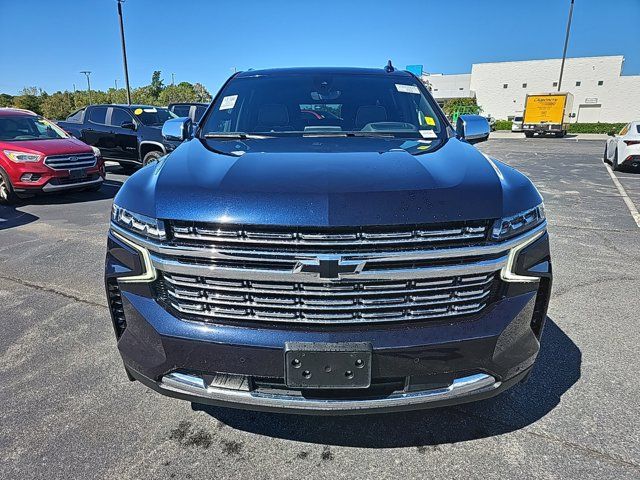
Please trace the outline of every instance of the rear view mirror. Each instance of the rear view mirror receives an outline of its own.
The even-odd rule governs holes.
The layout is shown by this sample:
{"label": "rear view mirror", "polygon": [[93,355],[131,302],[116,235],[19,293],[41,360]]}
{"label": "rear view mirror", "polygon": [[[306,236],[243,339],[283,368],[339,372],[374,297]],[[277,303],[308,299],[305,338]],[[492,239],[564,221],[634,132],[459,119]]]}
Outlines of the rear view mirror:
{"label": "rear view mirror", "polygon": [[188,117],[181,117],[168,120],[163,124],[162,131],[162,135],[165,140],[176,141],[183,141],[191,136],[192,128],[192,120]]}
{"label": "rear view mirror", "polygon": [[490,127],[486,118],[479,115],[462,115],[458,117],[456,124],[456,130],[458,138],[462,139],[472,144],[481,142],[488,139],[490,132]]}

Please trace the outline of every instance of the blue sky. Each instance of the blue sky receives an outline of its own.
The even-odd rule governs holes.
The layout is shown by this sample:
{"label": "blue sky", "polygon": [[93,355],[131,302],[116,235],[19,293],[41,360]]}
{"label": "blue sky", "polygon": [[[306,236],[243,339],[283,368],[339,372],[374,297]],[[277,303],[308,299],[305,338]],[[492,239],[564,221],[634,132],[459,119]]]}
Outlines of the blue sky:
{"label": "blue sky", "polygon": [[[241,69],[283,66],[383,66],[390,57],[396,66],[423,64],[428,72],[469,73],[472,63],[495,61],[556,58],[561,56],[569,4],[569,0],[516,1],[512,0],[375,0],[235,1],[209,0],[127,0],[124,7],[131,85],[135,87],[149,83],[153,70],[161,70],[165,83],[170,83],[173,72],[177,81],[202,82],[213,94],[235,68]],[[3,40],[0,44],[0,92],[16,94],[23,86],[38,86],[50,92],[87,86],[80,70],[92,70],[92,87],[101,89],[124,84],[115,0],[0,0],[0,13]],[[640,0],[576,0],[569,56],[625,55],[624,74],[640,74]]]}

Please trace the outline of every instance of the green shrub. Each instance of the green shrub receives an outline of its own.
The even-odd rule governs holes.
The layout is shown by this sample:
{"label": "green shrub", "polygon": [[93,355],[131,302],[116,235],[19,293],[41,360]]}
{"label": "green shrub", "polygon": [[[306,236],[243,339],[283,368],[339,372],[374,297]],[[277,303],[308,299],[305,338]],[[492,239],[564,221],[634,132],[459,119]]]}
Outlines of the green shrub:
{"label": "green shrub", "polygon": [[570,124],[568,130],[569,133],[593,133],[606,134],[612,131],[619,132],[625,124],[623,123],[577,123],[573,124]]}
{"label": "green shrub", "polygon": [[496,120],[495,125],[495,130],[508,130],[510,131],[512,127],[512,121],[506,120]]}

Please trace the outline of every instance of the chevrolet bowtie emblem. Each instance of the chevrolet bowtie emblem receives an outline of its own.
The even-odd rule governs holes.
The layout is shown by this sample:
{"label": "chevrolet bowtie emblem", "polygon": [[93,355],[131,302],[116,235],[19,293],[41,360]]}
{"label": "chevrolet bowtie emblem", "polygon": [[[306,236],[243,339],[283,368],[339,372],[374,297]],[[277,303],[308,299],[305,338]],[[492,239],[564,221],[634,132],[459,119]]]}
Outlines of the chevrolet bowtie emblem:
{"label": "chevrolet bowtie emblem", "polygon": [[337,258],[324,259],[323,258],[311,260],[303,260],[298,262],[293,269],[293,273],[301,273],[315,275],[323,279],[340,279],[343,274],[355,274],[361,272],[365,265],[365,262],[349,261],[344,262]]}

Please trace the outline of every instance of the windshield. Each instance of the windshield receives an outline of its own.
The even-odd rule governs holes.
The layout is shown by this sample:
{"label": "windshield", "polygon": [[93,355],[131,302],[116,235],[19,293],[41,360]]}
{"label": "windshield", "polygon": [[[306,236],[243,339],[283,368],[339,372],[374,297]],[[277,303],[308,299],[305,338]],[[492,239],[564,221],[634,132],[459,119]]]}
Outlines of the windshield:
{"label": "windshield", "polygon": [[31,116],[22,115],[18,116],[0,116],[0,141],[18,141],[41,140],[68,138],[68,135],[61,129],[51,122],[39,116]]}
{"label": "windshield", "polygon": [[432,102],[413,78],[379,74],[339,74],[311,72],[307,74],[287,74],[236,78],[231,80],[218,97],[202,129],[205,135],[240,132],[247,134],[259,134],[271,136],[288,135],[344,135],[350,133],[362,135],[386,135],[434,138],[442,131],[443,127]]}
{"label": "windshield", "polygon": [[130,109],[135,117],[137,119],[143,124],[152,126],[163,125],[164,122],[172,118],[176,118],[178,117],[166,108],[154,107],[135,107]]}

